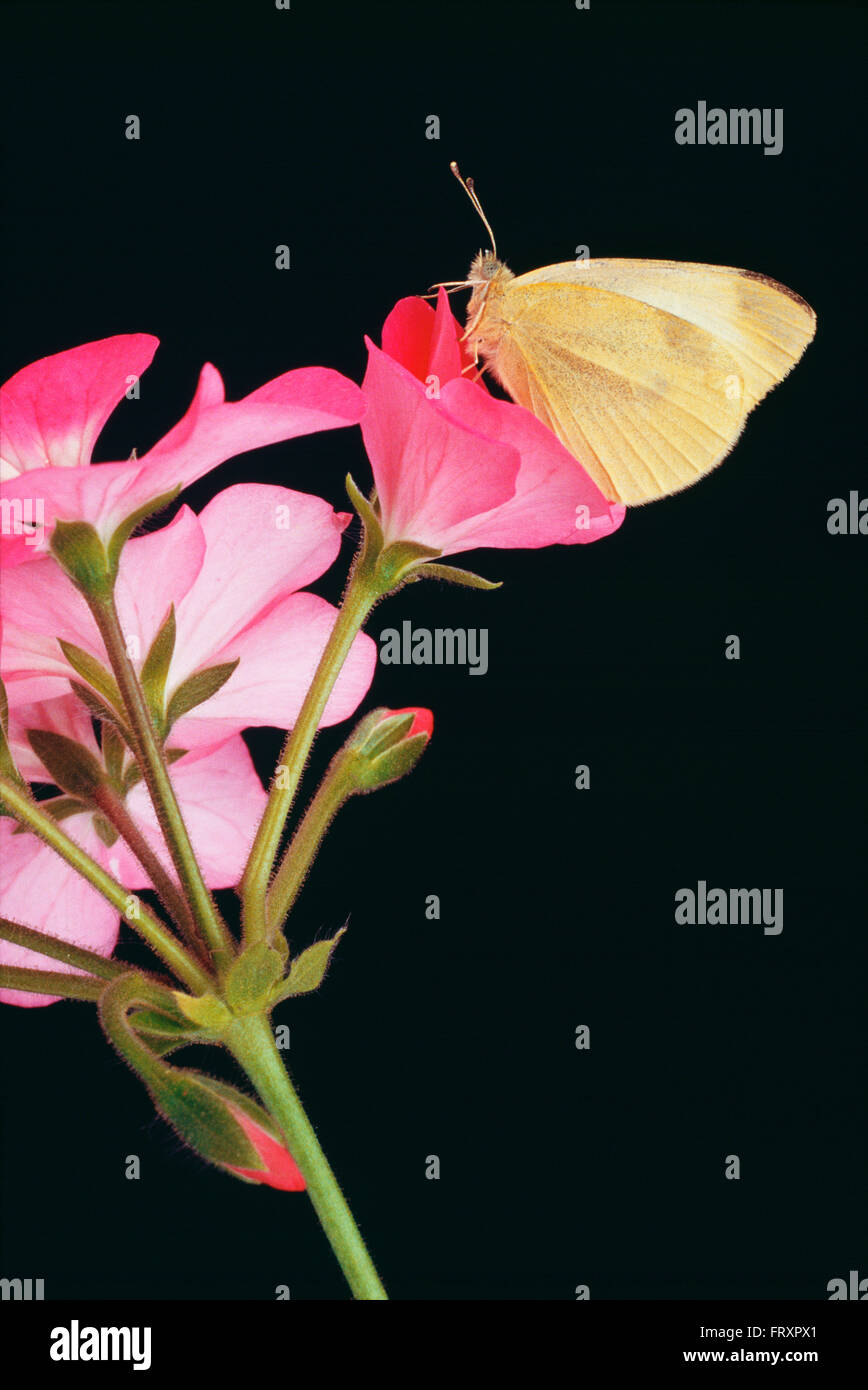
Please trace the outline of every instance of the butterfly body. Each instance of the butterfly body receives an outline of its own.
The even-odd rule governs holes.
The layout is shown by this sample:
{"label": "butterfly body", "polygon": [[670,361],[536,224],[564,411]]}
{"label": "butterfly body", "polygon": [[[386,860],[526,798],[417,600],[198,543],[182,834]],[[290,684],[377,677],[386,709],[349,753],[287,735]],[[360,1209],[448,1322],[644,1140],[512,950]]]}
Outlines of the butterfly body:
{"label": "butterfly body", "polygon": [[814,312],[797,294],[769,278],[744,270],[686,262],[601,259],[562,263],[517,276],[492,252],[480,252],[470,268],[467,284],[472,289],[465,336],[476,360],[482,360],[517,403],[529,409],[558,436],[610,500],[638,504],[679,491],[709,471],[727,455],[739,437],[748,413],[798,360],[816,330]]}

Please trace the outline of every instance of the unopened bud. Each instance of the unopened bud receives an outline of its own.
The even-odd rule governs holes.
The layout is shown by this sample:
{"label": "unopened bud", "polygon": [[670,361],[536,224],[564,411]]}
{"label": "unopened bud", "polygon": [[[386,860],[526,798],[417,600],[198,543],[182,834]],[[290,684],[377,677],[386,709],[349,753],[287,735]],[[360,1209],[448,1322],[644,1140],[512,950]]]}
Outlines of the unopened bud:
{"label": "unopened bud", "polygon": [[433,731],[433,713],[426,708],[410,707],[400,710],[379,709],[371,712],[359,727],[351,741],[355,754],[353,762],[353,776],[357,791],[367,792],[396,781],[411,771],[421,757]]}
{"label": "unopened bud", "polygon": [[202,1157],[240,1178],[283,1190],[300,1191],[305,1189],[305,1180],[267,1112],[237,1089],[191,1069],[178,1069],[160,1063],[147,1077],[148,1089],[158,1110],[172,1126],[183,1141]]}

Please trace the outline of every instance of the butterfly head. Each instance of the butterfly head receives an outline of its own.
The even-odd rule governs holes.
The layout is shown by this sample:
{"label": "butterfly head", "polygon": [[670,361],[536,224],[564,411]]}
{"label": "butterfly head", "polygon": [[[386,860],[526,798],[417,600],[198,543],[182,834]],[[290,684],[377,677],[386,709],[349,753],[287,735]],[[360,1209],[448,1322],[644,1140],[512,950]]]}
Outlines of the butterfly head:
{"label": "butterfly head", "polygon": [[496,255],[492,250],[480,251],[474,259],[469,270],[467,283],[474,287],[484,285],[500,276],[505,270],[509,274],[506,266]]}
{"label": "butterfly head", "polygon": [[466,284],[473,290],[468,306],[468,328],[471,324],[475,327],[480,323],[483,312],[486,308],[490,311],[495,310],[505,283],[514,278],[513,272],[491,251],[480,251],[471,264]]}

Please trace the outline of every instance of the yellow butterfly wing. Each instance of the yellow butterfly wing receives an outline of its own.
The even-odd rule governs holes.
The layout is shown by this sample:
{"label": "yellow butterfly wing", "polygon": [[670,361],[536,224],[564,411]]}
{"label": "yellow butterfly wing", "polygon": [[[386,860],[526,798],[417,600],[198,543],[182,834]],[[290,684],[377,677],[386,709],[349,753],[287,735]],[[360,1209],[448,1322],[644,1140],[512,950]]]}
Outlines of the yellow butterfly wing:
{"label": "yellow butterfly wing", "polygon": [[816,328],[813,312],[796,294],[761,276],[731,268],[662,261],[595,260],[548,267],[507,281],[486,310],[472,337],[511,395],[545,422],[579,460],[610,499],[635,504],[670,494],[695,482],[724,458],[737,439],[748,413],[797,361]]}

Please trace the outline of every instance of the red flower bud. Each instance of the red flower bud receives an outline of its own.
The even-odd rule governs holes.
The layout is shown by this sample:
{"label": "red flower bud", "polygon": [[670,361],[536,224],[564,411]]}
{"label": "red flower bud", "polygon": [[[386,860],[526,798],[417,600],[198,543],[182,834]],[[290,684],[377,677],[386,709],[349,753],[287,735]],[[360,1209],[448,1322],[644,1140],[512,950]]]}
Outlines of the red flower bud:
{"label": "red flower bud", "polygon": [[173,1127],[180,1138],[202,1157],[233,1175],[249,1181],[288,1191],[305,1190],[305,1180],[282,1140],[278,1127],[262,1107],[235,1087],[190,1069],[178,1069],[154,1058],[143,1075],[156,1108]]}
{"label": "red flower bud", "polygon": [[237,1106],[230,1105],[230,1110],[264,1165],[264,1169],[246,1169],[229,1165],[227,1167],[238,1176],[260,1184],[287,1191],[304,1191],[306,1185],[303,1175],[287,1149]]}

